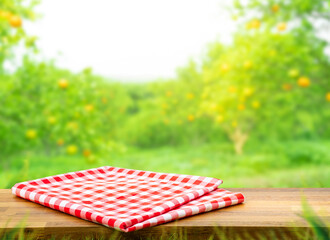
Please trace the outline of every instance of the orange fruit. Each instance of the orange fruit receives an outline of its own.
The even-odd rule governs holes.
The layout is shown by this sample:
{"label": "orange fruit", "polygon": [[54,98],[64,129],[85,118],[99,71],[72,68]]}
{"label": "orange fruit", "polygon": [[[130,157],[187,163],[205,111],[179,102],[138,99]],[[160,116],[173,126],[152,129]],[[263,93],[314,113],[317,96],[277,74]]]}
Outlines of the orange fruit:
{"label": "orange fruit", "polygon": [[231,86],[228,88],[228,92],[233,93],[235,93],[237,91],[236,87],[232,86]]}
{"label": "orange fruit", "polygon": [[195,120],[195,119],[194,115],[191,114],[187,116],[187,120],[191,122]]}
{"label": "orange fruit", "polygon": [[255,101],[252,102],[252,107],[256,109],[258,109],[260,106],[260,102],[255,100]]}
{"label": "orange fruit", "polygon": [[277,26],[277,30],[280,31],[285,31],[287,27],[287,24],[283,22],[281,24],[280,22]]}
{"label": "orange fruit", "polygon": [[164,103],[162,104],[162,108],[165,110],[169,108],[168,104]]}
{"label": "orange fruit", "polygon": [[224,118],[222,115],[218,115],[216,118],[216,122],[219,123],[223,122]]}
{"label": "orange fruit", "polygon": [[102,98],[101,100],[103,104],[106,104],[107,102],[107,98],[103,97]]}
{"label": "orange fruit", "polygon": [[22,20],[19,16],[13,15],[9,17],[9,23],[12,27],[17,28],[21,27],[22,25]]}
{"label": "orange fruit", "polygon": [[57,144],[57,145],[62,146],[64,144],[64,140],[62,139],[58,139]]}
{"label": "orange fruit", "polygon": [[55,124],[57,120],[54,116],[50,116],[49,118],[48,116],[48,123],[51,124]]}
{"label": "orange fruit", "polygon": [[90,112],[94,110],[94,106],[92,104],[89,104],[85,105],[85,110],[88,112]]}
{"label": "orange fruit", "polygon": [[289,76],[293,78],[297,77],[299,74],[299,70],[295,69],[290,69],[288,73]]}
{"label": "orange fruit", "polygon": [[230,67],[229,64],[223,63],[225,64],[222,64],[220,68],[221,72],[225,73],[229,71]]}
{"label": "orange fruit", "polygon": [[67,150],[67,153],[71,155],[75,154],[76,153],[78,149],[77,146],[73,145],[69,145],[66,150]]}
{"label": "orange fruit", "polygon": [[276,51],[273,49],[269,51],[269,55],[270,57],[274,57],[276,55]]}
{"label": "orange fruit", "polygon": [[171,97],[172,96],[172,92],[171,91],[167,91],[166,94],[167,97]]}
{"label": "orange fruit", "polygon": [[187,99],[190,100],[194,98],[195,97],[193,93],[188,93],[186,96]]}
{"label": "orange fruit", "polygon": [[252,68],[253,64],[252,61],[248,60],[244,62],[243,66],[245,69],[249,69]]}
{"label": "orange fruit", "polygon": [[272,6],[272,10],[274,13],[278,12],[280,7],[278,7],[280,6],[276,4]]}
{"label": "orange fruit", "polygon": [[289,84],[286,83],[282,85],[282,89],[288,91],[292,89],[292,86]]}
{"label": "orange fruit", "polygon": [[87,149],[86,149],[84,150],[83,151],[83,156],[87,158],[91,155],[91,151]]}
{"label": "orange fruit", "polygon": [[2,10],[0,10],[0,18],[2,18],[9,21],[9,20],[12,16],[12,14],[10,12]]}
{"label": "orange fruit", "polygon": [[216,111],[218,107],[218,104],[213,102],[214,103],[212,103],[209,105],[209,109],[212,111]]}
{"label": "orange fruit", "polygon": [[78,126],[77,122],[71,121],[72,122],[68,122],[66,126],[69,130],[73,130],[73,131],[78,129]]}
{"label": "orange fruit", "polygon": [[58,83],[58,86],[62,89],[66,89],[68,86],[68,81],[65,79],[60,79]]}
{"label": "orange fruit", "polygon": [[245,28],[249,30],[252,29],[251,22],[247,22],[249,23],[246,23],[245,27],[247,27]]}
{"label": "orange fruit", "polygon": [[249,27],[256,29],[260,28],[261,22],[257,19],[253,19],[255,20],[252,20],[250,24],[252,25]]}
{"label": "orange fruit", "polygon": [[238,106],[238,110],[242,111],[243,110],[245,109],[245,105],[243,104],[239,104]]}
{"label": "orange fruit", "polygon": [[326,100],[329,101],[330,101],[330,93],[329,91],[326,95]]}
{"label": "orange fruit", "polygon": [[310,85],[310,81],[309,78],[303,76],[299,78],[297,82],[300,87],[308,87]]}
{"label": "orange fruit", "polygon": [[30,129],[26,131],[26,137],[29,139],[35,139],[37,136],[37,134],[36,130],[32,129]]}
{"label": "orange fruit", "polygon": [[252,95],[253,93],[253,89],[249,87],[245,88],[244,88],[243,92],[244,96],[248,97]]}

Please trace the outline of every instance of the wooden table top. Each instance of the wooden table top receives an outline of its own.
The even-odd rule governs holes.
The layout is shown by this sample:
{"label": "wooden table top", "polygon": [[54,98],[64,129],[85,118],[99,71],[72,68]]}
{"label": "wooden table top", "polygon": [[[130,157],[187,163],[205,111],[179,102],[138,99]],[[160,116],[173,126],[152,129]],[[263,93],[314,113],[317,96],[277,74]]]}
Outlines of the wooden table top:
{"label": "wooden table top", "polygon": [[286,234],[290,234],[296,231],[309,228],[308,224],[300,215],[302,208],[302,199],[304,196],[308,203],[321,218],[328,222],[330,221],[330,188],[228,188],[233,192],[242,192],[246,197],[245,203],[186,218],[173,222],[129,233],[121,233],[117,231],[43,206],[20,198],[13,195],[9,189],[0,189],[0,230],[9,230],[15,227],[21,221],[25,218],[24,225],[27,232],[34,232],[41,238],[52,235],[55,236],[70,236],[75,239],[79,239],[86,236],[94,236],[103,235],[110,236],[115,234],[122,238],[138,239],[147,235],[158,236],[172,232],[181,232],[189,236],[189,239],[203,239],[213,233],[228,235],[230,230],[234,234],[252,234],[261,233],[265,231],[279,231]]}

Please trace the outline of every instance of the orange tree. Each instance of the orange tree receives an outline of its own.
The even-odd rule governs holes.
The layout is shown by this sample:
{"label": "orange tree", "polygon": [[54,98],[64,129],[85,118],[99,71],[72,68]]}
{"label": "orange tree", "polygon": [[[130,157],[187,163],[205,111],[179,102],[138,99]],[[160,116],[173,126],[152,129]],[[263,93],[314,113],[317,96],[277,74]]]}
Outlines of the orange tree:
{"label": "orange tree", "polygon": [[134,85],[119,85],[92,74],[91,69],[87,69],[77,74],[56,67],[51,63],[36,63],[26,56],[21,67],[12,74],[4,72],[4,62],[10,60],[13,55],[14,47],[24,40],[28,47],[34,45],[34,38],[26,37],[23,28],[25,20],[33,19],[32,7],[36,3],[30,1],[31,6],[20,1],[3,0],[0,4],[0,24],[1,28],[0,51],[0,105],[5,107],[0,109],[0,141],[2,157],[21,151],[34,149],[48,153],[79,154],[92,161],[94,155],[108,153],[108,149],[121,148],[120,142],[146,147],[206,141],[231,141],[237,153],[241,153],[246,142],[250,139],[272,139],[313,138],[330,136],[328,127],[330,94],[329,83],[329,56],[325,54],[325,49],[329,44],[326,40],[319,37],[323,30],[319,28],[322,24],[329,25],[329,1],[316,1],[312,3],[298,0],[288,1],[262,1],[252,0],[243,5],[237,0],[232,11],[239,26],[231,45],[213,43],[199,65],[191,61],[187,66],[179,69],[177,78],[165,81]]}
{"label": "orange tree", "polygon": [[[158,139],[155,135],[166,136],[158,143],[191,141],[196,138],[208,140],[228,138],[234,145],[236,153],[242,153],[245,143],[250,139],[274,139],[313,138],[329,136],[329,128],[326,121],[329,117],[329,95],[330,67],[329,56],[325,54],[325,49],[330,44],[319,36],[325,30],[319,27],[320,23],[329,26],[329,1],[265,1],[251,0],[244,5],[235,0],[235,6],[232,10],[238,22],[238,32],[234,34],[232,44],[226,45],[215,43],[210,46],[208,53],[203,57],[201,65],[191,62],[188,66],[179,70],[177,79],[173,81],[156,83],[152,85],[148,99],[148,107],[143,108],[141,103],[139,114],[140,118],[145,117],[144,125],[153,122],[152,128],[145,127],[151,143]],[[147,111],[149,115],[143,115]]]}
{"label": "orange tree", "polygon": [[[0,4],[0,30],[1,34],[0,43],[0,105],[5,106],[0,108],[0,143],[1,147],[0,158],[7,157],[13,154],[32,150],[48,154],[65,154],[72,155],[79,154],[90,161],[95,160],[97,155],[104,155],[115,149],[123,149],[122,145],[117,141],[117,129],[130,102],[125,89],[118,85],[93,74],[92,70],[88,68],[78,74],[74,74],[69,71],[57,68],[53,63],[37,63],[33,58],[31,53],[36,53],[37,49],[35,43],[36,38],[27,36],[24,30],[24,23],[35,18],[33,7],[40,1],[30,0],[3,0]],[[20,62],[15,52],[15,47],[23,45],[25,48],[24,57],[19,67],[11,74],[4,66],[7,61]]]}
{"label": "orange tree", "polygon": [[208,141],[212,140],[212,132],[209,131],[210,128],[209,119],[201,117],[197,107],[199,105],[201,84],[200,80],[200,74],[197,69],[197,65],[192,61],[188,66],[178,70],[178,79],[162,81],[157,81],[147,84],[143,84],[128,86],[128,91],[133,102],[127,113],[129,116],[125,122],[124,127],[121,131],[121,137],[127,142],[142,147],[154,147],[166,145],[175,145],[191,143],[199,144]]}
{"label": "orange tree", "polygon": [[116,131],[130,101],[124,89],[117,84],[108,82],[102,78],[92,74],[90,69],[86,69],[78,74],[73,74],[66,70],[57,69],[52,63],[35,63],[25,58],[21,67],[13,74],[6,77],[5,81],[0,84],[1,104],[6,107],[0,109],[1,122],[0,127],[0,143],[2,147],[1,154],[8,155],[24,151],[34,150],[48,154],[64,154],[85,156],[87,160],[93,161],[98,154],[102,155],[120,146],[115,140],[116,136]]}
{"label": "orange tree", "polygon": [[36,37],[27,35],[24,30],[24,25],[25,21],[30,21],[36,18],[33,8],[38,4],[39,0],[2,0],[0,3],[0,74],[4,74],[4,62],[9,60],[14,57],[14,52],[15,47],[21,43],[25,44],[26,48],[31,50],[36,51],[35,41]]}
{"label": "orange tree", "polygon": [[262,139],[272,138],[315,137],[329,135],[329,129],[325,119],[329,119],[329,99],[328,101],[330,74],[330,65],[329,56],[325,54],[325,48],[330,45],[326,40],[319,38],[318,33],[323,31],[314,27],[315,21],[322,21],[329,26],[329,1],[310,2],[297,0],[288,2],[270,1],[266,4],[262,1],[251,1],[246,5],[242,5],[237,0],[235,11],[241,17],[239,31],[234,35],[233,44],[229,46],[225,46],[218,43],[213,44],[203,62],[199,81],[203,82],[201,89],[199,110],[203,116],[214,120],[234,144],[237,153],[242,153],[244,144],[252,134]]}

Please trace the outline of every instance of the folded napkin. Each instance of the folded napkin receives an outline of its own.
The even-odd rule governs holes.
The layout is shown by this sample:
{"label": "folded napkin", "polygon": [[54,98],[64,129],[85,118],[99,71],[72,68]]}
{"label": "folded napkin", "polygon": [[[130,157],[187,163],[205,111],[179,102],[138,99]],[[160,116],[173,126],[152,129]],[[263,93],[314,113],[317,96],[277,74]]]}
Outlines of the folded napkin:
{"label": "folded napkin", "polygon": [[128,169],[105,166],[98,168],[68,173],[15,184],[12,188],[12,193],[18,196],[31,201],[72,215],[87,220],[126,232],[132,231],[160,224],[193,215],[244,202],[244,196],[240,193],[232,193],[224,189],[217,188],[223,180],[206,177],[186,175],[153,172]]}

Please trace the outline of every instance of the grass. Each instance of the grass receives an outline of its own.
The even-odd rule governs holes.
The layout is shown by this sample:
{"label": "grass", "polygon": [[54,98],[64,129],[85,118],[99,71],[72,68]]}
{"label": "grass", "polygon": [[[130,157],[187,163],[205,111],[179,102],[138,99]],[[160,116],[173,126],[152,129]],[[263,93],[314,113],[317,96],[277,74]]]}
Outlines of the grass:
{"label": "grass", "polygon": [[0,174],[0,188],[9,188],[17,182],[63,173],[107,165],[128,168],[164,172],[168,172],[215,177],[224,180],[223,187],[330,187],[330,181],[330,142],[303,142],[296,142],[253,144],[247,146],[245,154],[238,156],[233,153],[231,145],[225,143],[221,144],[207,144],[199,146],[189,146],[167,147],[152,149],[140,149],[130,148],[125,151],[114,153],[110,156],[102,156],[95,162],[86,161],[83,157],[62,155],[63,156],[46,155],[39,152],[31,152],[27,154],[18,154],[7,159],[7,163],[2,165],[2,170]]}

